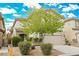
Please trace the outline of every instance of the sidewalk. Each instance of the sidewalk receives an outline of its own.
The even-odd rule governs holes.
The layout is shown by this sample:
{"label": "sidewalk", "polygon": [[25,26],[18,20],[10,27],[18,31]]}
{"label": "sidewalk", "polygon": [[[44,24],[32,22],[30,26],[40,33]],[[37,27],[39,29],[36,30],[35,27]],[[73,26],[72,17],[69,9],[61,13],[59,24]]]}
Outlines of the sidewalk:
{"label": "sidewalk", "polygon": [[[53,45],[53,48],[51,56],[79,56],[79,47],[70,46],[66,45]],[[33,50],[32,49],[30,53],[32,53],[28,56],[44,56],[42,53],[42,52],[39,46],[37,46],[36,49]],[[6,47],[2,47],[4,48],[0,49],[0,56],[8,56],[8,48]],[[18,47],[13,47],[14,56],[22,56]]]}
{"label": "sidewalk", "polygon": [[[8,56],[8,47],[2,47],[0,50],[0,56]],[[18,47],[13,47],[13,55],[16,56],[21,56],[21,55],[20,51]]]}

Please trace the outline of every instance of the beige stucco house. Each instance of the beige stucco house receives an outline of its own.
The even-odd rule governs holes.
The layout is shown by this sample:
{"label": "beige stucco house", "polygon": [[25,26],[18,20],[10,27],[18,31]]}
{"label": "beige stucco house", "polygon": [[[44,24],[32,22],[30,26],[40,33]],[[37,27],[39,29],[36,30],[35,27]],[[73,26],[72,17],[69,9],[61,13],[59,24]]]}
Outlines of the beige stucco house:
{"label": "beige stucco house", "polygon": [[69,42],[73,44],[74,43],[79,43],[79,19],[70,18],[70,19],[65,20],[64,23],[64,29],[63,29],[65,37]]}
{"label": "beige stucco house", "polygon": [[15,20],[11,29],[11,33],[12,37],[16,36],[20,36],[20,37],[24,38],[25,35],[23,31],[22,30],[23,25],[22,27],[22,21],[26,21],[22,19],[22,20],[18,18],[18,19]]}

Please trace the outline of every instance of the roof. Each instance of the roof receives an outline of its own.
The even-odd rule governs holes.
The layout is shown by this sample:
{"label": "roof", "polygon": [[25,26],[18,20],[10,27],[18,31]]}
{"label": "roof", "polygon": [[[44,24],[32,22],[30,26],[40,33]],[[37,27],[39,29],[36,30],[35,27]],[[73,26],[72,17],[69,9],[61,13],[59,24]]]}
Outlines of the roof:
{"label": "roof", "polygon": [[63,22],[68,22],[73,20],[78,21],[79,21],[79,19],[74,18],[70,18],[68,19],[67,19]]}

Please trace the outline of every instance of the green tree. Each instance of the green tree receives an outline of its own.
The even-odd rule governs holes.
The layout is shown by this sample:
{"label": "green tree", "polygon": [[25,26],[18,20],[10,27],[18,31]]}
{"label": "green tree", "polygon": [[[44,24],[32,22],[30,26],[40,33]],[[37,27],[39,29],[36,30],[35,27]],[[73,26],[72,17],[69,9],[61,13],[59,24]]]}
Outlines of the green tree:
{"label": "green tree", "polygon": [[39,9],[35,9],[29,16],[27,19],[26,23],[24,23],[22,24],[26,26],[22,29],[22,30],[27,33],[34,33],[34,32],[42,34],[45,33],[52,34],[56,32],[60,31],[63,26],[63,21],[61,20],[65,18],[59,14],[58,14],[56,10],[49,9],[47,10]]}

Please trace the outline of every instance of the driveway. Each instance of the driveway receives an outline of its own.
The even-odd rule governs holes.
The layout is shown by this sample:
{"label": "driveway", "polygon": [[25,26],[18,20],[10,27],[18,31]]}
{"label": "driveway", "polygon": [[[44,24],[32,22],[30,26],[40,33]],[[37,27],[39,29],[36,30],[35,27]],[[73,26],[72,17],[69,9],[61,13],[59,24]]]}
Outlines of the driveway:
{"label": "driveway", "polygon": [[76,55],[79,56],[79,47],[70,46],[66,45],[55,45],[53,46],[54,48],[55,49],[64,53],[65,54],[61,54],[66,56],[67,54],[67,56],[74,55],[72,56]]}

